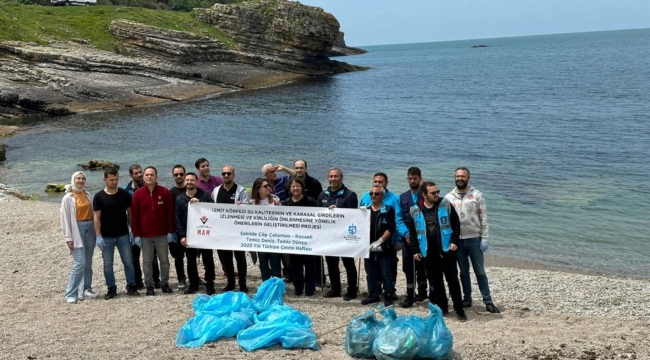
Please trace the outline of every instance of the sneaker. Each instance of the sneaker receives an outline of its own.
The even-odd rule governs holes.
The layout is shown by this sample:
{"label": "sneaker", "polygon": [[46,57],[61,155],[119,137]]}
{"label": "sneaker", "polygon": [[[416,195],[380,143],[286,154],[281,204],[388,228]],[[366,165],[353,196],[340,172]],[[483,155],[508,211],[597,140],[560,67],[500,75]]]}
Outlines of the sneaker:
{"label": "sneaker", "polygon": [[144,283],[140,282],[139,282],[134,286],[136,286],[136,290],[144,290],[145,288],[145,287]]}
{"label": "sneaker", "polygon": [[140,295],[137,290],[137,285],[127,285],[126,290],[127,291],[126,294],[130,296],[135,296]]}
{"label": "sneaker", "polygon": [[500,313],[500,311],[493,303],[489,303],[487,304],[486,305],[486,310],[491,313]]}
{"label": "sneaker", "polygon": [[472,300],[463,300],[462,304],[463,308],[470,308],[472,305]]}
{"label": "sneaker", "polygon": [[154,287],[150,286],[148,286],[146,290],[146,295],[149,296],[155,296],[155,292]]}
{"label": "sneaker", "polygon": [[[235,286],[233,285],[228,285],[221,289],[222,292],[234,291],[235,290]],[[206,286],[207,288],[207,285]]]}
{"label": "sneaker", "polygon": [[361,303],[363,305],[367,305],[380,302],[380,300],[378,296],[368,296],[368,297],[362,300]]}
{"label": "sneaker", "polygon": [[206,286],[206,291],[207,295],[214,295],[216,291],[213,283],[207,283]]}
{"label": "sneaker", "polygon": [[352,292],[348,291],[343,297],[344,302],[345,301],[349,301],[353,299],[356,299],[358,295],[357,294],[356,292]]}
{"label": "sneaker", "polygon": [[310,297],[315,295],[315,293],[313,292],[305,292],[305,296]]}
{"label": "sneaker", "polygon": [[160,289],[161,287],[161,285],[160,280],[155,280],[154,283],[154,288],[156,289]]}
{"label": "sneaker", "polygon": [[181,279],[178,281],[178,285],[177,288],[179,291],[185,289],[186,287],[186,283],[185,279]]}
{"label": "sneaker", "polygon": [[166,283],[161,286],[161,289],[163,293],[173,293],[173,291],[171,287]]}
{"label": "sneaker", "polygon": [[415,300],[416,302],[420,302],[424,301],[428,299],[426,292],[422,293],[422,291],[415,296]]}
{"label": "sneaker", "polygon": [[83,296],[80,295],[79,299],[86,298],[91,299],[95,299],[99,296],[97,294],[89,290],[84,290],[83,295]]}
{"label": "sneaker", "polygon": [[248,287],[244,286],[240,286],[240,287],[239,291],[243,293],[248,293],[249,291]]}
{"label": "sneaker", "polygon": [[392,306],[394,303],[392,299],[392,297],[386,297],[385,301],[384,302],[384,306],[387,307]]}
{"label": "sneaker", "polygon": [[414,303],[412,299],[407,298],[401,302],[399,304],[401,308],[408,308],[412,307]]}
{"label": "sneaker", "polygon": [[183,293],[186,294],[193,294],[197,292],[198,290],[198,286],[197,286],[190,284],[190,286],[185,289]]}
{"label": "sneaker", "polygon": [[464,310],[459,311],[461,312],[457,312],[457,317],[460,322],[465,322],[467,321],[467,317]]}
{"label": "sneaker", "polygon": [[303,295],[303,293],[305,292],[296,290],[294,293],[295,296],[299,296]]}
{"label": "sneaker", "polygon": [[395,301],[399,300],[399,296],[397,294],[393,293],[392,295],[391,293],[391,300]]}
{"label": "sneaker", "polygon": [[339,297],[341,296],[340,291],[329,290],[328,292],[324,294],[324,298],[330,298]]}
{"label": "sneaker", "polygon": [[73,297],[69,297],[64,299],[67,304],[73,304],[77,303],[77,299],[76,299]]}
{"label": "sneaker", "polygon": [[116,293],[117,287],[115,286],[110,286],[108,289],[107,295],[106,293],[104,297],[105,300],[109,300],[116,297],[117,295],[117,291]]}

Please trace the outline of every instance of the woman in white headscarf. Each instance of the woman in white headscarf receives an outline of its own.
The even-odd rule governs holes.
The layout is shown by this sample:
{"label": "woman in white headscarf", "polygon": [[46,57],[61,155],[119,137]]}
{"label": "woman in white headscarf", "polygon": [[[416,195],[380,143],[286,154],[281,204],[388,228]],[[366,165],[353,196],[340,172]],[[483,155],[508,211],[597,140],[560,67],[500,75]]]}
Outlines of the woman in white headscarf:
{"label": "woman in white headscarf", "polygon": [[77,299],[90,298],[94,299],[98,296],[92,291],[92,259],[96,240],[93,221],[92,201],[90,195],[85,189],[86,175],[80,171],[74,173],[71,178],[71,184],[66,185],[66,191],[61,204],[61,223],[64,239],[73,259],[73,265],[64,299],[69,304],[76,303]]}

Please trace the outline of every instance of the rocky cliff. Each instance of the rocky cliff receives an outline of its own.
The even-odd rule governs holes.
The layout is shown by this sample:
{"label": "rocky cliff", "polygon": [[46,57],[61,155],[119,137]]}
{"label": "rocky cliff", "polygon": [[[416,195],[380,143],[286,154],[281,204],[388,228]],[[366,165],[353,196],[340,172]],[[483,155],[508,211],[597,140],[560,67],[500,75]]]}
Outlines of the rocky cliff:
{"label": "rocky cliff", "polygon": [[179,101],[232,91],[269,86],[307,76],[325,75],[363,69],[344,63],[330,60],[328,56],[339,34],[339,23],[333,16],[321,9],[283,0],[263,0],[230,5],[218,4],[208,9],[195,9],[196,20],[209,24],[224,34],[226,38],[218,39],[210,35],[163,29],[125,20],[112,21],[107,31],[119,41],[113,53],[95,48],[86,40],[63,42],[51,41],[46,45],[13,41],[0,43],[0,118],[20,116],[29,113],[44,113],[52,115],[64,115],[87,110],[99,110],[153,104],[170,100]]}
{"label": "rocky cliff", "polygon": [[367,51],[363,49],[354,47],[350,47],[346,45],[345,39],[344,37],[344,33],[340,31],[329,54],[330,57],[343,56],[357,55],[367,53]]}

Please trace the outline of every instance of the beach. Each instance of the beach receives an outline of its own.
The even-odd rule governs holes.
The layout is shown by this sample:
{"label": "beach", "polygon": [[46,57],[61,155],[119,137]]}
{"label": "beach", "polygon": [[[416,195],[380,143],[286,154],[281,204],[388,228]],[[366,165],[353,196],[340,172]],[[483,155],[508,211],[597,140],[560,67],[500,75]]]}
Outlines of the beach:
{"label": "beach", "polygon": [[[175,347],[176,332],[193,314],[191,306],[193,296],[176,291],[168,296],[158,291],[155,296],[126,297],[124,290],[124,274],[117,254],[114,267],[118,286],[118,297],[107,301],[102,298],[106,292],[100,251],[95,249],[93,287],[100,296],[94,300],[84,300],[72,305],[64,304],[63,295],[73,261],[62,239],[59,223],[59,204],[19,200],[7,195],[0,204],[0,242],[5,246],[0,256],[0,294],[2,326],[0,330],[0,358],[15,359],[71,358],[212,359],[267,359],[271,357],[287,359],[348,359],[344,346],[346,325],[351,318],[364,312],[368,307],[360,305],[360,298],[349,302],[339,299],[324,299],[320,291],[312,298],[294,296],[292,286],[288,284],[285,303],[307,313],[313,320],[315,334],[323,334],[339,327],[344,327],[320,337],[321,351],[286,350],[278,346],[250,353],[241,349],[234,339],[222,339],[197,349]],[[650,324],[650,281],[544,270],[504,267],[491,261],[487,271],[494,301],[502,310],[502,314],[490,314],[485,311],[473,276],[474,305],[467,313],[469,321],[460,323],[452,312],[445,320],[454,337],[454,359],[650,359],[650,340],[647,335]],[[249,263],[249,285],[252,296],[260,282],[259,268]],[[427,315],[426,303],[419,303],[411,309],[397,308],[397,313]],[[405,279],[400,269],[397,294],[405,295]],[[172,265],[169,284],[176,290],[176,277]],[[217,277],[217,290],[225,285],[223,277]],[[365,274],[362,269],[361,292],[365,291]]]}

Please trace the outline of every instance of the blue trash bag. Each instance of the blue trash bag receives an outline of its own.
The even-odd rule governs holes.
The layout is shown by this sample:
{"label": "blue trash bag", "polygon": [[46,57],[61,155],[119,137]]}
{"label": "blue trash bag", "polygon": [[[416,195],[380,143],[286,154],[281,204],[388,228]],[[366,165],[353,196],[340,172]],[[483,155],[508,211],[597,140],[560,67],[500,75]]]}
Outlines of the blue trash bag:
{"label": "blue trash bag", "polygon": [[270,307],[266,310],[254,316],[254,322],[256,323],[268,321],[270,322],[279,323],[288,322],[308,328],[312,326],[311,318],[307,315],[287,305],[275,305]]}
{"label": "blue trash bag", "polygon": [[[366,311],[362,314],[351,319],[347,326],[346,332],[345,345],[346,351],[351,357],[366,358],[373,358],[372,346],[376,336],[379,331],[386,326],[384,322],[377,319],[375,315],[375,311],[370,309]],[[387,312],[384,316],[384,320],[389,319],[391,309],[394,315],[394,311],[392,308],[382,311],[382,313]]]}
{"label": "blue trash bag", "polygon": [[193,309],[196,314],[203,313],[209,313],[216,316],[223,316],[229,314],[234,311],[243,311],[252,315],[256,314],[256,307],[251,299],[245,293],[239,292],[229,292],[212,296],[201,294],[196,296],[193,302]]}
{"label": "blue trash bag", "polygon": [[241,312],[233,312],[228,315],[220,316],[207,313],[200,313],[189,320],[179,329],[176,340],[176,345],[180,347],[187,347],[194,348],[202,346],[207,342],[214,341],[222,337],[232,337],[242,330],[252,325],[251,315]]}
{"label": "blue trash bag", "polygon": [[413,315],[407,316],[400,316],[391,322],[378,332],[372,346],[372,351],[375,357],[380,360],[407,359],[414,359],[422,346],[421,339],[426,334],[426,325],[425,321],[422,317]]}
{"label": "blue trash bag", "polygon": [[426,326],[425,334],[421,339],[422,345],[416,356],[417,359],[433,359],[438,360],[450,358],[452,354],[453,342],[453,335],[446,325],[443,316],[441,309],[436,305],[429,303],[430,314],[424,319]]}
{"label": "blue trash bag", "polygon": [[301,348],[306,349],[319,350],[319,348],[316,335],[310,327],[306,327],[288,322],[280,322],[264,321],[253,325],[250,327],[241,331],[237,335],[237,342],[243,349],[250,352],[262,348],[270,347],[279,344],[288,349],[290,348],[294,349]]}
{"label": "blue trash bag", "polygon": [[262,312],[271,306],[276,305],[283,305],[283,295],[285,292],[286,285],[282,279],[276,277],[272,277],[262,283],[254,297],[253,302],[257,308],[258,312]]}

